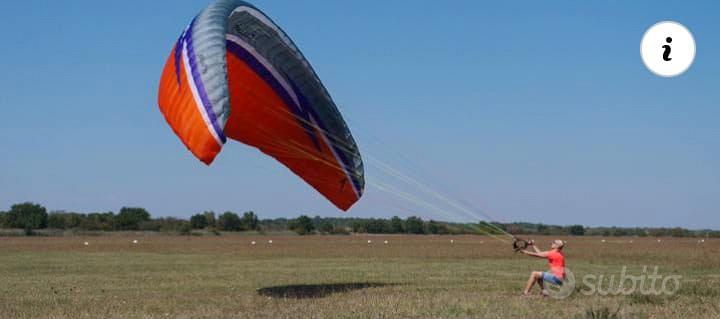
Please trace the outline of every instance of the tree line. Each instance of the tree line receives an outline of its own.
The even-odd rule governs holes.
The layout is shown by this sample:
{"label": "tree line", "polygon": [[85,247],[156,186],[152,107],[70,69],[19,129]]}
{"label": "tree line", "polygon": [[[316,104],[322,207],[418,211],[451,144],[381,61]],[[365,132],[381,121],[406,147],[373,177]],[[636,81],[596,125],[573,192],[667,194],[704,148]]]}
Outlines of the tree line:
{"label": "tree line", "polygon": [[613,227],[589,227],[581,225],[562,226],[520,222],[510,223],[487,222],[469,223],[453,223],[431,220],[425,220],[416,216],[402,218],[395,216],[389,219],[373,218],[358,218],[310,217],[305,215],[292,219],[285,218],[265,219],[260,220],[254,212],[248,211],[240,215],[230,211],[217,215],[211,211],[207,211],[193,215],[188,219],[171,217],[153,218],[146,209],[139,207],[123,207],[118,212],[82,213],[60,211],[48,212],[46,208],[38,204],[29,202],[12,205],[9,211],[0,211],[0,228],[23,229],[26,234],[32,234],[34,230],[47,229],[93,231],[144,231],[175,232],[188,235],[195,230],[205,230],[217,234],[221,232],[264,231],[276,232],[291,231],[301,235],[366,233],[371,234],[431,234],[442,235],[447,234],[458,235],[462,234],[497,235],[509,233],[516,235],[599,236],[680,237],[713,237],[720,238],[720,231],[708,230],[691,230],[683,228]]}
{"label": "tree line", "polygon": [[188,220],[174,217],[158,218],[152,218],[150,214],[146,209],[139,207],[122,207],[117,214],[113,212],[91,213],[82,213],[58,211],[48,213],[46,208],[38,204],[28,202],[12,205],[8,212],[0,211],[0,228],[23,229],[27,234],[31,234],[34,230],[45,229],[95,231],[155,231],[189,233],[194,229],[206,229],[214,231],[239,231],[260,230],[258,216],[252,211],[246,212],[241,215],[228,211],[216,217],[214,212],[206,212],[194,215]]}

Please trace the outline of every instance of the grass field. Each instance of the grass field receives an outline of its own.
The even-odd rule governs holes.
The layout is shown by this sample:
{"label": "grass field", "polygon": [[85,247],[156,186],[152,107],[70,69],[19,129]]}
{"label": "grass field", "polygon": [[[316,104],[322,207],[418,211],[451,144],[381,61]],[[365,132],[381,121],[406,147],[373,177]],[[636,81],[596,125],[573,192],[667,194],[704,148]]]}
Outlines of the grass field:
{"label": "grass field", "polygon": [[[567,238],[566,258],[578,282],[574,293],[565,299],[522,297],[520,293],[530,271],[546,269],[545,261],[513,253],[508,244],[483,236],[253,236],[240,235],[206,236],[167,236],[143,233],[84,237],[3,237],[0,243],[0,318],[397,318],[568,318],[720,318],[720,240],[711,240],[701,243],[694,239],[612,238],[603,243],[600,238]],[[584,293],[591,288],[580,279],[590,275],[615,275],[615,286],[624,265],[632,275],[641,275],[644,267],[659,267],[659,275],[682,275],[679,289],[670,295]],[[551,238],[536,238],[542,248]]]}

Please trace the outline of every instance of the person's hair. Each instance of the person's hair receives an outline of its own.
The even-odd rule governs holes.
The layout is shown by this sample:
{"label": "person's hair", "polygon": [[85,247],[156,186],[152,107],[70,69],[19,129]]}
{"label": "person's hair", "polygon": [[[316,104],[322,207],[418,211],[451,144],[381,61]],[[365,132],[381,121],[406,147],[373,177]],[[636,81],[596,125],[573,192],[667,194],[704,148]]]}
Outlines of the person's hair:
{"label": "person's hair", "polygon": [[562,250],[564,248],[565,242],[563,240],[557,239],[552,242],[555,243],[557,245],[557,249]]}

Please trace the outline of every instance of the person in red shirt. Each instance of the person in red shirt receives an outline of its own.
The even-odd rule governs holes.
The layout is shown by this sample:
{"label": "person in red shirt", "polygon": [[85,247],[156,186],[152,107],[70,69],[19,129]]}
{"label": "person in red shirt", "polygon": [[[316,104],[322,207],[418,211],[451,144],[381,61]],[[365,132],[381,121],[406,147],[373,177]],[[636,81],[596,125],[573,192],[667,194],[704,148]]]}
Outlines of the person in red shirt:
{"label": "person in red shirt", "polygon": [[522,253],[526,255],[541,258],[547,258],[549,263],[549,271],[542,272],[540,271],[533,271],[530,276],[523,292],[523,295],[529,295],[534,284],[536,283],[540,286],[542,295],[547,296],[548,292],[545,288],[544,281],[560,287],[565,279],[565,259],[563,253],[564,242],[558,239],[551,242],[551,249],[548,251],[540,251],[533,241],[528,242],[528,246],[533,248],[534,252],[522,250]]}

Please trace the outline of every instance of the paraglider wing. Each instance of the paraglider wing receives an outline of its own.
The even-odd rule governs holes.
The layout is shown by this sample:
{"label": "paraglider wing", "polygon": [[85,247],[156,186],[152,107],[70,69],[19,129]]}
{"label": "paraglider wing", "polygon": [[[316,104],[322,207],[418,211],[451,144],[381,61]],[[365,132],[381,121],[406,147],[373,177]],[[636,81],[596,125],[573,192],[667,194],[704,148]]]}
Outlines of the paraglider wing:
{"label": "paraglider wing", "polygon": [[347,210],[361,197],[364,189],[363,165],[356,143],[331,97],[306,59],[288,36],[273,21],[257,8],[243,1],[231,0],[219,0],[202,11],[181,34],[167,61],[160,81],[159,106],[170,126],[191,152],[200,160],[209,165],[215,158],[228,138],[253,146],[283,164],[317,190],[340,209]]}

